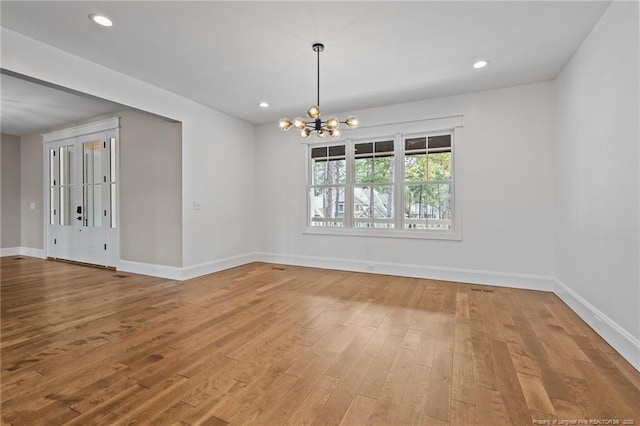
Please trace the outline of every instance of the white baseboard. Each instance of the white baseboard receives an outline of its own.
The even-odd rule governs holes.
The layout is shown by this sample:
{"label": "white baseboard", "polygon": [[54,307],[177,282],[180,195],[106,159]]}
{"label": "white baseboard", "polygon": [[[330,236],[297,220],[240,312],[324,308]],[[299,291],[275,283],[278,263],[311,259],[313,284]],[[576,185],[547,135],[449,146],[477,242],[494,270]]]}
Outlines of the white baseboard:
{"label": "white baseboard", "polygon": [[120,260],[116,270],[126,272],[158,277],[182,281],[182,268],[170,266],[144,263],[132,261]]}
{"label": "white baseboard", "polygon": [[25,247],[21,247],[20,251],[20,255],[22,255],[31,257],[44,259],[46,258],[46,254],[44,249],[40,249]]}
{"label": "white baseboard", "polygon": [[545,291],[552,291],[554,287],[553,277],[477,270],[436,267],[419,265],[377,262],[294,255],[285,255],[269,253],[257,253],[255,260],[274,263],[330,269],[379,274],[400,276],[487,285]]}
{"label": "white baseboard", "polygon": [[235,256],[185,267],[177,267],[122,260],[120,262],[116,269],[121,271],[159,277],[182,281],[239,266],[250,263],[255,261],[255,253]]}
{"label": "white baseboard", "polygon": [[12,247],[8,248],[0,248],[0,257],[15,256],[20,255],[20,247]]}
{"label": "white baseboard", "polygon": [[194,265],[185,267],[182,270],[182,279],[185,280],[201,276],[243,265],[256,261],[256,253],[247,253],[249,254],[240,255],[217,260]]}
{"label": "white baseboard", "polygon": [[10,248],[0,248],[0,257],[13,256],[17,256],[19,255],[45,259],[45,253],[43,249],[38,249],[26,247],[12,247]]}
{"label": "white baseboard", "polygon": [[636,370],[640,371],[640,341],[622,327],[583,298],[577,293],[560,280],[554,279],[555,284],[554,293],[565,303],[608,343],[628,361],[633,365]]}

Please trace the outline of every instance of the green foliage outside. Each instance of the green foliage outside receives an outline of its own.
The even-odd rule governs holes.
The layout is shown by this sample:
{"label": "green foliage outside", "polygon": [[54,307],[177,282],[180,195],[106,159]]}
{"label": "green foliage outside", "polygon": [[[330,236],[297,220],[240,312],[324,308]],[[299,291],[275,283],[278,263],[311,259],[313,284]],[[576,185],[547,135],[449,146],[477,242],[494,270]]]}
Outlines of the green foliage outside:
{"label": "green foliage outside", "polygon": [[[405,180],[411,182],[440,181],[451,179],[451,152],[440,152],[438,153],[425,153],[405,156]],[[448,210],[448,205],[450,193],[449,186],[445,184],[407,184],[405,187],[405,213],[406,217],[424,217],[425,213],[425,206],[430,206],[440,212],[439,216],[444,213],[443,210]],[[415,206],[418,206],[417,212]]]}

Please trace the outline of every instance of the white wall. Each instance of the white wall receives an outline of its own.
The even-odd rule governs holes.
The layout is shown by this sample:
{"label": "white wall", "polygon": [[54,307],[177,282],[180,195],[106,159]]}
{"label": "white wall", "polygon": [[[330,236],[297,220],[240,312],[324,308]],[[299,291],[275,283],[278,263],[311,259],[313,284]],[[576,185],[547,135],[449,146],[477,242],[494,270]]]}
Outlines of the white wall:
{"label": "white wall", "polygon": [[119,157],[120,201],[120,258],[125,261],[141,262],[155,265],[182,266],[182,212],[181,208],[182,192],[181,124],[161,119],[157,117],[129,110],[117,114],[120,118],[120,153]]}
{"label": "white wall", "polygon": [[[158,274],[172,275],[178,278],[243,263],[256,247],[254,208],[254,126],[161,89],[6,29],[2,27],[2,65],[5,69],[177,120],[182,122],[182,227],[183,243],[182,266],[188,269],[185,273],[169,266],[165,270],[154,268]],[[150,265],[128,265],[142,272],[153,273]],[[203,209],[195,212],[192,207],[195,200],[201,201]]]}
{"label": "white wall", "polygon": [[[556,252],[555,268],[559,286],[558,293],[597,330],[640,369],[640,332],[639,165],[639,74],[639,15],[637,2],[613,2],[557,79],[557,132],[555,152],[556,186],[555,240]],[[594,315],[600,316],[604,323],[595,320]]]}
{"label": "white wall", "polygon": [[[30,135],[20,136],[21,165],[21,247],[32,250],[34,252],[42,251],[41,256],[44,256],[43,229],[44,229],[43,190],[43,176],[44,172],[43,163],[43,146],[41,134],[34,134]],[[35,209],[30,209],[32,203]]]}
{"label": "white wall", "polygon": [[20,240],[21,236],[20,225],[20,141],[18,137],[12,135],[2,134],[0,140],[0,204],[1,208],[0,219],[0,249],[14,249],[14,253],[10,250],[3,250],[8,255],[19,254],[15,250],[20,247]]}
{"label": "white wall", "polygon": [[296,132],[283,133],[272,123],[257,128],[256,160],[259,208],[263,232],[260,247],[265,259],[292,263],[360,270],[374,264],[377,272],[396,273],[400,270],[413,275],[549,289],[553,272],[552,228],[553,200],[553,180],[552,175],[554,100],[553,82],[542,83],[359,111],[355,111],[364,125],[375,125],[463,114],[463,239],[458,241],[315,235],[304,234],[306,207],[305,146]]}

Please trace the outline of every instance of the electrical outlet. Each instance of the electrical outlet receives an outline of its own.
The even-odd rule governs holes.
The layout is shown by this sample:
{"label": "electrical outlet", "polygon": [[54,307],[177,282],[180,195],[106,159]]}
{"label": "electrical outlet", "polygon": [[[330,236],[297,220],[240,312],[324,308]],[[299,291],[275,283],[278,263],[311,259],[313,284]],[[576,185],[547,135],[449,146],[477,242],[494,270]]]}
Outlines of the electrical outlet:
{"label": "electrical outlet", "polygon": [[374,272],[375,270],[375,265],[367,265],[367,271],[370,272]]}
{"label": "electrical outlet", "polygon": [[193,209],[196,210],[201,210],[202,208],[202,202],[200,201],[194,201],[193,204]]}

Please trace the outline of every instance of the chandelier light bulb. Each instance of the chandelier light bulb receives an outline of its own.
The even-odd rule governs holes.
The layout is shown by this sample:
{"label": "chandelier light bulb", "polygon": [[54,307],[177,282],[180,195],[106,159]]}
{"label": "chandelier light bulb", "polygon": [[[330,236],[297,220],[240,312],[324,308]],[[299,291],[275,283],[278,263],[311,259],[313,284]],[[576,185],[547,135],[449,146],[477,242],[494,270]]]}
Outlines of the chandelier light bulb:
{"label": "chandelier light bulb", "polygon": [[306,139],[309,138],[309,137],[311,133],[311,129],[307,127],[306,127],[301,130],[301,136]]}
{"label": "chandelier light bulb", "polygon": [[281,118],[279,122],[279,126],[282,130],[287,131],[292,127],[293,123],[287,118]]}
{"label": "chandelier light bulb", "polygon": [[335,130],[330,130],[329,133],[330,137],[336,139],[334,138],[338,138],[340,135],[340,131],[337,129],[333,129]]}
{"label": "chandelier light bulb", "polygon": [[326,125],[326,128],[330,131],[334,130],[338,128],[340,123],[339,122],[337,118],[333,116],[332,116],[328,118],[325,125]]}
{"label": "chandelier light bulb", "polygon": [[305,128],[306,124],[306,123],[304,119],[300,117],[296,117],[293,122],[293,125],[296,129],[301,130]]}
{"label": "chandelier light bulb", "polygon": [[326,137],[327,133],[328,132],[324,129],[321,129],[317,131],[317,133],[318,137],[322,138]]}
{"label": "chandelier light bulb", "polygon": [[318,106],[316,105],[312,105],[308,108],[307,113],[307,114],[310,118],[314,119],[320,116],[320,110]]}
{"label": "chandelier light bulb", "polygon": [[359,123],[358,122],[358,118],[355,116],[350,116],[346,119],[345,123],[348,128],[353,129],[357,128]]}

